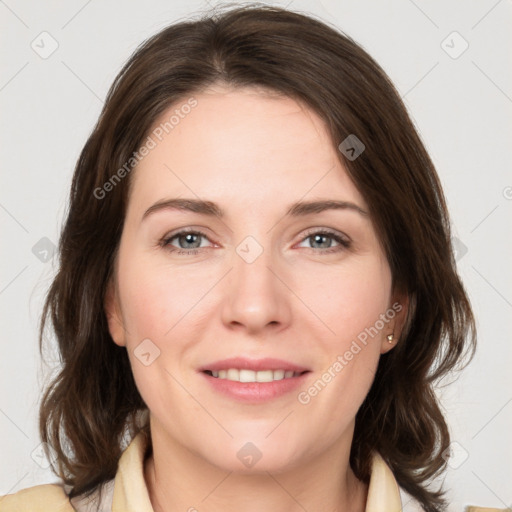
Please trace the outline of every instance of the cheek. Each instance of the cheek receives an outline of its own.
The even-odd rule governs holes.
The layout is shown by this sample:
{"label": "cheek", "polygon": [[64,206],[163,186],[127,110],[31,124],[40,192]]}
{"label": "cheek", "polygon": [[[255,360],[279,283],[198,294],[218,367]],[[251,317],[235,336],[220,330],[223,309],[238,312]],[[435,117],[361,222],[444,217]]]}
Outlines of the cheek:
{"label": "cheek", "polygon": [[140,338],[152,338],[162,341],[172,335],[172,331],[183,321],[186,322],[188,314],[196,314],[204,304],[202,300],[208,290],[214,283],[214,276],[203,271],[185,270],[178,271],[160,263],[155,263],[154,258],[147,256],[142,256],[128,261],[119,267],[122,278],[120,289],[122,300],[124,321],[128,332],[128,338],[133,343]]}
{"label": "cheek", "polygon": [[[379,361],[382,339],[387,333],[386,328],[387,324],[381,320],[388,310],[391,290],[391,277],[388,267],[378,257],[368,258],[360,264],[339,268],[335,273],[332,268],[325,268],[322,272],[316,271],[314,282],[307,280],[301,281],[301,293],[304,300],[321,321],[311,334],[314,338],[322,355],[322,366],[312,387],[302,390],[304,394],[299,397],[299,402],[313,407],[318,413],[336,417],[342,425],[345,418],[354,416],[369,390]],[[309,326],[316,325],[309,320]]]}
{"label": "cheek", "polygon": [[[173,377],[186,384],[190,376],[186,371],[193,363],[190,358],[195,345],[201,343],[201,332],[204,332],[204,324],[211,316],[211,296],[207,292],[213,288],[218,280],[218,273],[204,267],[191,265],[184,269],[173,268],[161,258],[157,259],[153,255],[135,251],[130,252],[130,257],[120,258],[118,267],[119,277],[119,292],[122,299],[122,311],[126,334],[126,347],[130,358],[133,374],[139,390],[144,400],[152,410],[165,409],[171,402],[180,407],[187,407],[189,400],[186,394],[182,396],[180,389]],[[166,394],[163,390],[175,389],[176,393]]]}
{"label": "cheek", "polygon": [[389,269],[378,256],[369,256],[344,267],[329,267],[317,268],[311,278],[298,277],[297,285],[300,295],[313,313],[323,322],[324,331],[327,327],[331,334],[330,341],[336,349],[343,349],[345,345],[367,329],[375,325],[381,314],[385,313],[388,307],[391,294],[391,277]]}
{"label": "cheek", "polygon": [[204,293],[204,283],[198,274],[177,272],[156,262],[154,258],[142,254],[119,261],[119,291],[122,298],[122,310],[126,333],[126,345],[136,385],[144,401],[152,411],[163,411],[171,407],[186,409],[190,401],[181,392],[174,379],[182,380],[180,367],[189,364],[187,357],[187,349],[195,343],[194,333],[187,329],[187,323],[203,304],[198,302]]}

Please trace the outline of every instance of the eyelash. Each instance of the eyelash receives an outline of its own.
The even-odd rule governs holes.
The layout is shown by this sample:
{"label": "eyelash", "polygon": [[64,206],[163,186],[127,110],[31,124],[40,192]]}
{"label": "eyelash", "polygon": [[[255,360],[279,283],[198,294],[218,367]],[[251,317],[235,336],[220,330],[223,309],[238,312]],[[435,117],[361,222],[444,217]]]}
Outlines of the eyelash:
{"label": "eyelash", "polygon": [[[316,235],[322,235],[330,237],[340,245],[321,250],[323,249],[308,248],[320,254],[330,254],[339,252],[350,247],[352,242],[347,238],[345,238],[336,232],[326,229],[312,229],[314,230],[307,231],[300,242],[301,242]],[[176,252],[180,255],[185,255],[190,256],[198,254],[203,248],[183,249],[170,246],[170,244],[174,239],[187,234],[194,234],[208,239],[207,235],[201,231],[190,229],[185,229],[165,237],[160,241],[160,246],[172,253]]]}

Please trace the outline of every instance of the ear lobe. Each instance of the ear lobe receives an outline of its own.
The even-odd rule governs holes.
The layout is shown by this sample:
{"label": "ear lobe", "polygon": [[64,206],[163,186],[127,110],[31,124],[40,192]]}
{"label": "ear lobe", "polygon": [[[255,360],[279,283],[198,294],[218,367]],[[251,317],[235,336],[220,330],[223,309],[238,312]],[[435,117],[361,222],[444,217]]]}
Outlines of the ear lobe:
{"label": "ear lobe", "polygon": [[125,333],[124,325],[123,324],[117,295],[115,285],[111,278],[107,286],[104,303],[104,309],[108,324],[109,332],[114,342],[115,343],[120,346],[126,346]]}
{"label": "ear lobe", "polygon": [[[408,316],[409,308],[409,296],[405,293],[396,298],[388,310],[395,313],[392,320],[389,323],[384,329],[382,333],[381,354],[386,353],[395,347],[399,341],[402,333],[406,325],[406,320]],[[392,334],[392,339],[387,338]]]}

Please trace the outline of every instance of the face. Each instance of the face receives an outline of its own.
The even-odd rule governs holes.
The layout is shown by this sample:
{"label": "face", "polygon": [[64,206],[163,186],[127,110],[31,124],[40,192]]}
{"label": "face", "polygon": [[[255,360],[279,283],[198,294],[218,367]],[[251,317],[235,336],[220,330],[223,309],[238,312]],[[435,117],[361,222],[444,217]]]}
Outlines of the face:
{"label": "face", "polygon": [[[252,88],[232,89],[216,86],[194,96],[197,103],[191,109],[174,105],[156,122],[150,136],[156,143],[135,169],[112,285],[108,292],[106,306],[112,340],[127,348],[137,386],[151,413],[152,433],[216,466],[231,471],[246,471],[245,456],[262,456],[254,467],[261,471],[285,470],[318,456],[350,447],[355,415],[370,388],[381,353],[392,348],[386,336],[396,331],[403,311],[392,291],[390,270],[368,213],[368,206],[346,173],[322,120],[315,113],[291,99]],[[178,109],[183,114],[164,137],[160,126]],[[293,204],[332,201],[315,208]]]}

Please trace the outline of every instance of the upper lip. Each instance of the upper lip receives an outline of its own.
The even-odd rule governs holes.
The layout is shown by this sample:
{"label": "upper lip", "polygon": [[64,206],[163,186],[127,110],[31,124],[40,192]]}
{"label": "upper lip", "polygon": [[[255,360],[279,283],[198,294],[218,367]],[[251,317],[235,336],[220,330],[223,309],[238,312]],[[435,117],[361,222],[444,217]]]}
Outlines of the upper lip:
{"label": "upper lip", "polygon": [[200,368],[199,371],[212,371],[227,370],[232,368],[239,369],[247,369],[255,371],[270,370],[281,370],[299,372],[309,371],[309,369],[300,365],[284,360],[273,358],[253,359],[242,357],[234,357],[209,363]]}

